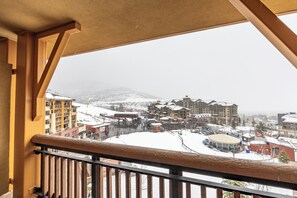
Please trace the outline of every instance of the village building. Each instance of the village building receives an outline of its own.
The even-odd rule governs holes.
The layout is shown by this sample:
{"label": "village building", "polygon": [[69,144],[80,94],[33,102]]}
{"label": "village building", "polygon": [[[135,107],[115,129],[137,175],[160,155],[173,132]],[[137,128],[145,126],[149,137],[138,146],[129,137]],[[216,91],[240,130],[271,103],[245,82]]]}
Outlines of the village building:
{"label": "village building", "polygon": [[289,114],[288,114],[281,117],[281,123],[282,125],[280,130],[279,131],[282,136],[287,137],[293,138],[297,138],[297,114],[291,114],[293,113]]}
{"label": "village building", "polygon": [[148,107],[148,112],[156,117],[160,119],[162,117],[168,116],[176,118],[181,118],[185,119],[189,117],[190,109],[186,108],[182,106],[176,105],[175,103],[169,102],[162,102],[158,101],[158,102],[151,104]]}
{"label": "village building", "polygon": [[47,92],[46,94],[45,117],[45,133],[73,137],[77,137],[77,136],[80,131],[79,132],[79,128],[77,125],[77,109],[78,105],[74,104],[73,103],[74,99]]}
{"label": "village building", "polygon": [[203,113],[205,114],[191,114],[190,119],[190,123],[192,127],[190,128],[197,128],[197,126],[204,126],[211,122],[211,114],[207,113]]}
{"label": "village building", "polygon": [[278,139],[271,137],[269,137],[265,136],[264,139],[251,141],[249,146],[248,147],[250,150],[264,155],[269,155],[274,158],[278,158],[281,152],[285,152],[288,157],[290,161],[296,161],[297,157],[297,141],[293,141],[289,139]]}
{"label": "village building", "polygon": [[234,125],[238,125],[240,120],[238,114],[238,105],[225,102],[220,102],[213,100],[208,100],[210,101],[199,99],[191,99],[191,98],[187,96],[180,100],[173,100],[171,101],[177,105],[182,106],[189,109],[191,114],[211,114],[212,118],[212,123],[219,124],[226,124],[230,125],[233,123]]}
{"label": "village building", "polygon": [[249,144],[251,141],[255,140],[255,135],[250,133],[245,133],[242,135],[242,139],[243,143]]}
{"label": "village building", "polygon": [[212,147],[219,149],[217,150],[225,151],[238,152],[240,149],[240,145],[241,143],[239,139],[231,136],[230,135],[222,134],[212,134],[214,135],[209,135],[208,138],[209,142],[209,146]]}
{"label": "village building", "polygon": [[[0,171],[0,196],[12,189],[14,198],[45,197],[89,197],[86,188],[90,187],[91,197],[100,197],[104,193],[108,198],[113,195],[113,190],[121,195],[119,181],[123,181],[127,194],[142,197],[142,176],[147,176],[147,193],[152,194],[152,189],[159,189],[161,193],[173,197],[182,197],[183,192],[190,196],[192,186],[198,184],[202,197],[222,197],[225,191],[230,191],[236,197],[247,194],[256,197],[277,197],[288,196],[280,192],[262,192],[258,190],[239,187],[220,186],[214,182],[201,181],[198,177],[189,179],[194,182],[189,185],[179,174],[185,170],[191,173],[201,172],[206,176],[213,176],[221,178],[229,178],[240,181],[256,183],[262,186],[270,185],[289,190],[289,196],[296,196],[294,192],[297,182],[296,169],[272,163],[256,162],[245,160],[219,158],[198,154],[192,155],[184,155],[179,152],[142,148],[92,142],[92,146],[86,141],[61,138],[44,134],[45,122],[45,94],[61,57],[69,56],[161,38],[241,23],[249,21],[297,68],[296,34],[277,16],[297,12],[296,0],[277,0],[271,1],[249,0],[199,1],[126,1],[77,1],[69,3],[69,1],[20,1],[2,0],[0,4],[1,10],[0,37],[0,77],[1,81],[0,110]],[[146,166],[168,167],[169,172],[155,175],[160,182],[171,178],[172,182],[156,184],[150,177],[152,173],[140,168],[135,169],[119,166],[113,168],[99,161],[102,155],[105,158],[116,159]],[[86,169],[92,162],[91,185],[88,184]],[[76,157],[80,153],[92,155],[92,160]],[[108,174],[105,180],[100,173],[101,167],[106,167]],[[251,58],[250,54],[243,53],[243,58],[237,62],[243,62]],[[61,151],[72,151],[66,155],[50,151],[57,148]],[[248,39],[244,32],[234,35],[244,40]],[[233,53],[219,54],[223,58],[237,56]],[[68,122],[62,116],[61,129]],[[260,53],[258,57],[262,59],[271,58]],[[126,179],[121,180],[120,175],[124,170]],[[226,75],[224,64],[222,64],[222,76]],[[214,32],[214,36],[225,36],[220,32]],[[188,71],[184,66],[173,69]],[[213,75],[209,79],[221,83]],[[113,180],[112,169],[116,170],[114,176],[119,179]],[[214,194],[210,194],[207,188],[213,188]],[[235,40],[226,41],[226,47]],[[236,83],[236,79],[230,79],[232,83]],[[181,189],[186,184],[186,192]],[[203,74],[198,70],[197,77]],[[77,164],[81,164],[81,169],[77,168]],[[206,44],[207,48],[211,50],[211,46]],[[131,185],[131,181],[135,181],[135,185]],[[107,182],[102,188],[103,181]],[[81,70],[88,70],[84,66]],[[153,81],[159,78],[154,76]],[[155,69],[150,67],[150,72]],[[182,80],[179,76],[176,80]],[[75,149],[79,145],[79,149]]]}
{"label": "village building", "polygon": [[150,131],[155,132],[160,132],[161,130],[162,124],[160,123],[151,123],[150,126]]}

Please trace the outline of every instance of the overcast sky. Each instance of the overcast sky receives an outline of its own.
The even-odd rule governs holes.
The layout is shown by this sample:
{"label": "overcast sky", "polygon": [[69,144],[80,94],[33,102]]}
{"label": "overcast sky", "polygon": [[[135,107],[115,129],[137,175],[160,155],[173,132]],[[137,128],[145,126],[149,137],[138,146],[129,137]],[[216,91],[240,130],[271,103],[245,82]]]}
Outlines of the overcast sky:
{"label": "overcast sky", "polygon": [[[66,84],[68,89],[77,83],[88,84],[91,89],[95,86],[118,87],[124,87],[143,92],[165,99],[178,99],[187,95],[192,98],[211,99],[239,104],[239,112],[264,112],[297,111],[297,71],[267,40],[250,22],[226,27],[214,29],[136,44],[80,55],[62,58],[51,82],[50,89],[60,89],[62,84]],[[296,32],[297,28],[297,13],[280,18]]]}

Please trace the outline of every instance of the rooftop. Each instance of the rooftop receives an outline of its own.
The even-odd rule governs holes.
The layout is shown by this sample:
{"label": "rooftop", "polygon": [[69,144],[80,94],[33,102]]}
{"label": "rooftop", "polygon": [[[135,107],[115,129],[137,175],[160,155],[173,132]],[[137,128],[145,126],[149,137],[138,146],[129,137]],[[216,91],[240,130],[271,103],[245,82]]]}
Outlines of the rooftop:
{"label": "rooftop", "polygon": [[223,144],[239,144],[240,142],[240,140],[231,136],[224,134],[215,134],[213,135],[209,135],[208,138],[210,141]]}

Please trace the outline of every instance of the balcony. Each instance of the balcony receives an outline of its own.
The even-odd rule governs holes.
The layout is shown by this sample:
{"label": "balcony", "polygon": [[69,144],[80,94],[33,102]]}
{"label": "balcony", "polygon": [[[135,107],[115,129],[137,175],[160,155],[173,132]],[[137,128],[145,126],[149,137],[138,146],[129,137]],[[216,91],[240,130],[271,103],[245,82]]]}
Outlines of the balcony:
{"label": "balcony", "polygon": [[55,109],[61,109],[62,107],[62,105],[60,103],[59,105],[55,105]]}
{"label": "balcony", "polygon": [[[208,188],[214,188],[217,197],[222,197],[222,191],[230,191],[238,198],[240,193],[253,194],[256,198],[261,193],[266,197],[282,197],[277,195],[229,186],[187,177],[184,173],[190,172],[278,186],[296,190],[296,168],[285,165],[259,163],[234,159],[216,158],[208,156],[185,154],[174,152],[126,146],[122,146],[93,142],[56,139],[52,137],[34,136],[37,132],[44,132],[44,120],[39,118],[43,115],[44,108],[40,101],[45,101],[45,92],[61,57],[119,46],[196,31],[242,22],[246,19],[250,20],[285,56],[291,63],[297,67],[297,52],[296,43],[297,39],[295,33],[278,19],[276,14],[285,14],[297,11],[296,0],[287,0],[263,1],[267,6],[260,1],[239,0],[209,1],[152,1],[119,1],[117,6],[103,1],[93,1],[92,4],[81,0],[79,4],[70,4],[66,1],[55,1],[54,5],[49,1],[0,1],[1,11],[0,35],[1,39],[0,63],[5,72],[1,72],[1,83],[7,84],[5,89],[1,88],[0,104],[11,109],[5,108],[0,108],[1,143],[0,156],[4,158],[0,160],[1,169],[7,175],[1,175],[0,190],[1,195],[8,190],[8,180],[10,176],[15,197],[32,197],[31,192],[38,182],[37,157],[32,154],[32,144],[28,143],[31,140],[42,147],[37,151],[42,157],[42,194],[55,195],[63,194],[70,197],[77,192],[85,197],[87,193],[87,178],[91,179],[91,194],[95,197],[107,192],[110,198],[112,192],[120,193],[120,169],[124,172],[125,181],[123,191],[130,197],[132,181],[136,178],[136,196],[140,196],[142,174],[147,178],[147,186],[146,191],[149,198],[156,186],[162,198],[165,193],[171,193],[172,197],[178,197],[183,189],[188,198],[193,187],[198,186],[200,193],[204,198]],[[140,164],[166,168],[166,172],[151,171],[123,165],[115,165],[101,161],[102,157]],[[51,148],[91,155],[92,159],[81,157],[60,152],[50,152]],[[81,27],[80,23],[68,21],[72,19],[83,22],[83,33],[80,35]],[[83,171],[69,174],[74,168],[81,166]],[[91,167],[90,178],[86,174],[87,166]],[[104,166],[108,175],[101,175]],[[103,178],[106,186],[103,190],[102,183]],[[53,176],[52,179],[46,179],[48,175]],[[64,12],[55,8],[64,8]],[[242,34],[242,40],[248,39]],[[185,187],[181,188],[181,183],[185,183]],[[110,183],[117,180],[114,186]],[[53,184],[56,179],[57,183]]]}
{"label": "balcony", "polygon": [[234,197],[238,198],[242,195],[247,195],[254,198],[265,197],[292,197],[294,196],[279,194],[275,192],[262,191],[255,188],[247,188],[225,184],[221,182],[222,178],[284,188],[288,190],[292,194],[297,187],[297,177],[296,166],[245,160],[171,151],[158,149],[112,144],[100,142],[59,137],[44,135],[35,135],[31,141],[36,147],[35,154],[41,156],[41,187],[37,188],[36,192],[39,196],[72,197],[87,197],[89,194],[93,197],[143,197],[167,197],[178,198],[183,196],[188,198],[197,196],[202,198],[209,197],[213,197],[222,198],[226,192],[232,193]]}

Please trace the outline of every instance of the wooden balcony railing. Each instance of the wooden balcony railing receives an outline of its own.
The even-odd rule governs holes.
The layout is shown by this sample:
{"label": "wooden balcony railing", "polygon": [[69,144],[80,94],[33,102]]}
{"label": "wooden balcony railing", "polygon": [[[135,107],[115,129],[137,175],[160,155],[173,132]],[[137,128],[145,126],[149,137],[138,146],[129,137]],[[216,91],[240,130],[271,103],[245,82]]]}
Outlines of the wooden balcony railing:
{"label": "wooden balcony railing", "polygon": [[140,147],[107,143],[95,141],[83,140],[44,135],[35,135],[31,141],[41,149],[36,148],[35,153],[41,155],[41,187],[35,192],[41,197],[90,197],[97,198],[108,197],[127,198],[134,197],[141,198],[142,196],[147,198],[158,197],[162,198],[167,197],[173,198],[212,197],[222,198],[225,192],[229,192],[236,198],[246,195],[254,198],[263,197],[294,197],[291,195],[286,195],[276,192],[261,191],[254,188],[247,188],[229,185],[223,183],[221,178],[277,187],[284,188],[293,194],[293,190],[297,189],[297,170],[296,166],[283,164],[221,157],[173,151]]}

